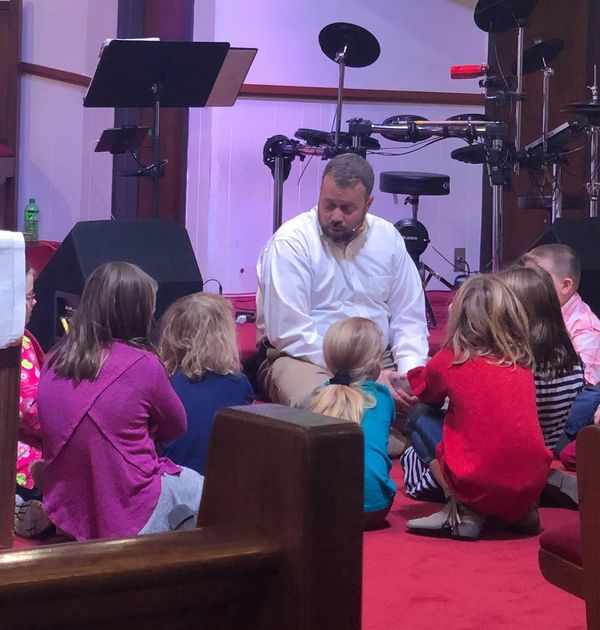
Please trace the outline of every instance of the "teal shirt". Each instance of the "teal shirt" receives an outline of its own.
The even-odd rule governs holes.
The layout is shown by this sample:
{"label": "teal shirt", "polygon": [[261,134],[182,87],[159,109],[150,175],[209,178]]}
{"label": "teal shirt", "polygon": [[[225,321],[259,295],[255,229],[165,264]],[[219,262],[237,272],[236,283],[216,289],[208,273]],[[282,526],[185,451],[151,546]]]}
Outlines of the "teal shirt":
{"label": "teal shirt", "polygon": [[364,434],[364,512],[374,512],[387,508],[394,498],[396,491],[396,486],[390,477],[390,473],[392,464],[387,454],[388,450],[389,432],[391,423],[395,418],[395,405],[387,386],[371,381],[367,381],[361,386],[364,392],[374,397],[376,402],[374,407],[365,409],[361,426]]}
{"label": "teal shirt", "polygon": [[387,508],[394,498],[396,491],[396,486],[390,477],[390,473],[392,464],[387,454],[388,450],[389,432],[391,423],[395,418],[395,404],[387,387],[373,381],[366,381],[361,385],[364,392],[371,395],[375,400],[375,406],[365,409],[361,425],[364,437],[364,512],[375,512]]}

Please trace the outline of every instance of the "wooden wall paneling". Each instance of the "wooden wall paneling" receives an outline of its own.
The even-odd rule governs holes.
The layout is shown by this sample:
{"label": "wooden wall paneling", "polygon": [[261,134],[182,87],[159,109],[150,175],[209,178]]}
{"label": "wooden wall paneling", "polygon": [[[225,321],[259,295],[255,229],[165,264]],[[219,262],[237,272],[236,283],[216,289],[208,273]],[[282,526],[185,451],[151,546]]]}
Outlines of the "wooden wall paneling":
{"label": "wooden wall paneling", "polygon": [[[525,33],[525,49],[529,48],[539,39],[561,38],[565,40],[565,48],[550,65],[556,72],[550,81],[549,130],[564,122],[578,119],[574,115],[561,111],[566,104],[586,99],[588,44],[588,30],[581,26],[588,24],[589,10],[595,0],[574,0],[568,3],[561,0],[544,0],[536,4]],[[508,263],[527,250],[548,227],[551,220],[550,211],[539,209],[519,209],[517,200],[518,196],[539,193],[541,180],[530,169],[521,169],[518,175],[513,175],[511,189],[504,192],[503,262]],[[577,208],[563,210],[563,216],[587,216],[588,201],[585,189],[589,159],[588,152],[584,149],[568,156],[568,164],[563,168],[562,189],[564,195],[572,195],[578,198]],[[526,145],[540,137],[542,130],[542,71],[537,71],[524,76],[523,89],[527,99],[523,102],[522,146]],[[516,60],[517,42],[517,29],[504,33],[490,35],[488,62],[496,67],[500,64],[505,75],[511,74]],[[514,120],[513,109],[509,106],[498,107],[489,104],[487,112],[495,118],[509,122],[512,136],[514,138]],[[489,234],[482,234],[482,240],[489,240]],[[490,209],[489,204],[485,212],[489,215]],[[549,185],[544,189],[549,195]]]}
{"label": "wooden wall paneling", "polygon": [[4,185],[0,186],[0,228],[14,230],[17,224],[16,196],[18,142],[19,96],[18,63],[20,57],[22,0],[10,0],[0,4],[0,144],[6,145],[15,155],[15,176],[6,179]]}
{"label": "wooden wall paneling", "polygon": [[[138,194],[138,177],[123,177],[121,173],[137,170],[138,166],[132,156],[127,154],[113,156],[112,215],[115,219],[133,219],[137,218]],[[117,34],[118,38],[136,38],[143,37],[144,0],[119,0]],[[140,125],[140,108],[115,108],[114,126]]]}
{"label": "wooden wall paneling", "polygon": [[[163,176],[160,181],[159,206],[159,216],[185,223],[185,213],[187,178],[188,116],[188,108],[162,108],[160,116],[160,136],[161,158],[169,161]],[[194,0],[173,0],[168,3],[158,0],[146,0],[144,14],[144,37],[157,36],[166,41],[193,41]],[[144,178],[139,181],[138,217],[150,217],[152,204],[152,182],[150,178]],[[149,108],[141,111],[140,124],[152,126],[153,112]],[[150,163],[152,159],[151,149],[146,149],[141,152],[144,163]]]}
{"label": "wooden wall paneling", "polygon": [[[165,41],[193,41],[194,0],[173,0],[167,3],[156,0],[119,0],[118,36],[124,38],[157,37]],[[188,110],[183,108],[162,108],[160,114],[160,136],[161,158],[169,160],[160,182],[159,201],[159,217],[172,219],[181,223],[185,223],[185,212],[187,173]],[[117,156],[113,164],[113,214],[117,219],[150,218],[152,213],[152,178],[123,178],[119,172],[135,170],[137,166],[130,156]],[[152,126],[153,110],[148,108],[117,108],[115,112],[115,126],[132,125]],[[152,162],[152,153],[149,140],[140,152],[140,160],[147,165]]]}

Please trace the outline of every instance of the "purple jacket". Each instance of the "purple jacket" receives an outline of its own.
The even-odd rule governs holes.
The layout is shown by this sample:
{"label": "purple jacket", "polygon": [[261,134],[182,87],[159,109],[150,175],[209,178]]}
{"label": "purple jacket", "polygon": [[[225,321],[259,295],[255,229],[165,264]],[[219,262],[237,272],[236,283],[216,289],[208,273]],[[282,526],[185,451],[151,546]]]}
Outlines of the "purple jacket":
{"label": "purple jacket", "polygon": [[184,408],[171,386],[164,367],[155,355],[120,343],[114,343],[97,379],[78,383],[57,376],[52,368],[43,370],[38,389],[38,408],[46,466],[43,479],[44,507],[53,523],[78,540],[135,535],[143,528],[156,506],[161,490],[161,474],[178,474],[182,469],[167,459],[158,457],[148,428],[157,427],[155,439],[161,442],[175,439],[186,431],[186,418]]}

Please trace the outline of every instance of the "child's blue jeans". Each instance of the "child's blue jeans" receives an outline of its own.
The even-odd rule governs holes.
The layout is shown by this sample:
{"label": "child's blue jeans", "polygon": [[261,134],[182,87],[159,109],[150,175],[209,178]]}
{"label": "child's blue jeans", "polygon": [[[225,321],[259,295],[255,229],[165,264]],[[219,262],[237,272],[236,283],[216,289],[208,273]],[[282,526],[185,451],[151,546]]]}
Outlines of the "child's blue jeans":
{"label": "child's blue jeans", "polygon": [[436,448],[442,437],[444,412],[438,407],[419,402],[407,415],[407,427],[411,443],[416,453],[424,464],[429,464],[436,456]]}
{"label": "child's blue jeans", "polygon": [[555,448],[555,453],[559,454],[567,444],[576,439],[577,435],[582,428],[593,423],[593,417],[596,410],[600,403],[600,386],[586,385],[576,396],[573,401],[572,406],[565,424],[563,433],[559,439]]}

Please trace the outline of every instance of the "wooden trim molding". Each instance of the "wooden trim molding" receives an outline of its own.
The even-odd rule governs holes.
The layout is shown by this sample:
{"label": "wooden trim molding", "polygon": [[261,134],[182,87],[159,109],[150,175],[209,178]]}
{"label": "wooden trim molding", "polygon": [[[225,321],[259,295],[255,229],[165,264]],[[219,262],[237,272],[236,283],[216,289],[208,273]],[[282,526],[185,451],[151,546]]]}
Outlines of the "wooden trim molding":
{"label": "wooden trim molding", "polygon": [[[482,107],[486,104],[482,94],[440,92],[344,88],[344,98],[345,102],[402,103],[410,103],[456,105],[469,105]],[[241,87],[240,97],[251,98],[267,98],[300,100],[337,101],[337,88],[246,84]]]}
{"label": "wooden trim molding", "polygon": [[[360,89],[348,88],[344,90],[344,99],[348,102],[383,103],[410,103],[469,106],[483,107],[485,103],[483,94],[465,93],[391,90]],[[241,87],[240,98],[299,100],[335,101],[337,97],[337,88],[270,85],[246,84]],[[53,80],[87,88],[91,79],[87,76],[40,65],[23,62],[19,62],[19,73]]]}
{"label": "wooden trim molding", "polygon": [[88,76],[40,65],[21,61],[17,64],[19,73],[52,80],[63,83],[87,88],[92,80]]}

